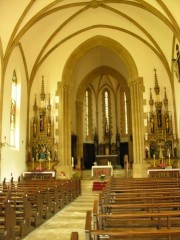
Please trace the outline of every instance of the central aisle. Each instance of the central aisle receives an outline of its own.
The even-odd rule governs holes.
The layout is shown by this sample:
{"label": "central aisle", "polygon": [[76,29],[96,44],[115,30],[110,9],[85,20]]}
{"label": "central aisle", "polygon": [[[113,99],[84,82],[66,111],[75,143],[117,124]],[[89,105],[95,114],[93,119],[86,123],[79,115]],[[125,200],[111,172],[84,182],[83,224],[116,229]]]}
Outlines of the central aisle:
{"label": "central aisle", "polygon": [[[79,240],[85,240],[85,224],[86,210],[93,210],[93,205],[94,199],[98,199],[99,191],[92,191],[93,181],[91,174],[91,170],[82,170],[82,178],[81,182],[82,190],[82,194],[74,201],[67,206],[62,210],[55,215],[23,239],[24,240],[69,240],[72,231],[77,231],[79,234]],[[120,169],[116,169],[113,176],[123,178],[124,176],[124,170]]]}
{"label": "central aisle", "polygon": [[55,215],[23,239],[26,240],[69,240],[72,231],[78,231],[80,240],[85,240],[85,221],[86,211],[88,210],[92,210],[93,206],[93,201],[98,198],[98,193],[100,192],[96,192],[92,191],[92,188],[93,180],[82,180],[82,195],[77,198],[77,199],[60,211]]}

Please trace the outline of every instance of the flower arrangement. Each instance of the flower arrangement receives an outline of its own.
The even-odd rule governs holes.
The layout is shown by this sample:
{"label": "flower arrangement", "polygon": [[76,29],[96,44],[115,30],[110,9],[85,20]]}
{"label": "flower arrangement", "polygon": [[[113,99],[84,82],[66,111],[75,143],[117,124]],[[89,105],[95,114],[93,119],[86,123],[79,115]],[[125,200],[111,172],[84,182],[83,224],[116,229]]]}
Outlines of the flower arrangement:
{"label": "flower arrangement", "polygon": [[72,177],[74,179],[79,179],[79,173],[76,171],[74,171]]}
{"label": "flower arrangement", "polygon": [[60,179],[66,179],[67,178],[65,172],[61,171],[57,173],[57,177]]}
{"label": "flower arrangement", "polygon": [[161,163],[160,166],[162,168],[164,168],[168,165],[165,163]]}
{"label": "flower arrangement", "polygon": [[65,175],[65,174],[62,170],[61,173],[60,171],[58,175],[61,177],[64,177]]}
{"label": "flower arrangement", "polygon": [[99,177],[102,182],[105,178],[105,175],[103,174],[102,173]]}
{"label": "flower arrangement", "polygon": [[44,171],[42,170],[44,169],[40,166],[38,166],[34,169],[38,172]]}

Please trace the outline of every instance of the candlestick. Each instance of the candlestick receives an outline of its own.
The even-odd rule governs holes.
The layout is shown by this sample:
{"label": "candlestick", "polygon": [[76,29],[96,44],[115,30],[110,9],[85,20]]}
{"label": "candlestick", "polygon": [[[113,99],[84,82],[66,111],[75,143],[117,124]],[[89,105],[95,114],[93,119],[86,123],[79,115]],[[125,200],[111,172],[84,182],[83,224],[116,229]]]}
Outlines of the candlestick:
{"label": "candlestick", "polygon": [[127,160],[126,166],[127,170],[126,168],[127,173],[126,171],[127,174],[127,178],[128,176],[128,169],[129,165],[128,167],[128,162]]}
{"label": "candlestick", "polygon": [[74,157],[72,157],[72,168],[74,168]]}
{"label": "candlestick", "polygon": [[155,154],[153,155],[154,163],[154,168],[155,166]]}
{"label": "candlestick", "polygon": [[32,170],[34,170],[34,158],[32,158]]}
{"label": "candlestick", "polygon": [[170,165],[170,153],[169,155],[169,167]]}
{"label": "candlestick", "polygon": [[49,160],[49,171],[51,169],[50,166],[50,157]]}

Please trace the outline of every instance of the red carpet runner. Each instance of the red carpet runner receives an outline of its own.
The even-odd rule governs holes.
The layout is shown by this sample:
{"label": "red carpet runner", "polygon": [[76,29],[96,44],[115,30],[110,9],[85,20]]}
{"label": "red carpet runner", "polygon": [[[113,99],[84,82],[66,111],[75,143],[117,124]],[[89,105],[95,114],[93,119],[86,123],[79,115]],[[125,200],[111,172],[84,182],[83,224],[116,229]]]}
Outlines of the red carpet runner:
{"label": "red carpet runner", "polygon": [[95,191],[101,191],[103,189],[107,182],[93,182],[93,185],[92,190]]}

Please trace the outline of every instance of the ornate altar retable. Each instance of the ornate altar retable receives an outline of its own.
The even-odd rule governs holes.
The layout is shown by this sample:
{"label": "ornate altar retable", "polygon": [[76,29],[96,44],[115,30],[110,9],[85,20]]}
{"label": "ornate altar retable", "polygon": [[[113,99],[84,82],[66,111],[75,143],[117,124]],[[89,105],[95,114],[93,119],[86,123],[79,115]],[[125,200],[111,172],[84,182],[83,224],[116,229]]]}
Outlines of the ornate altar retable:
{"label": "ornate altar retable", "polygon": [[54,130],[54,120],[51,111],[50,94],[48,94],[48,98],[46,95],[44,91],[44,79],[42,76],[42,80],[41,91],[39,99],[36,98],[36,94],[35,96],[33,108],[33,116],[31,121],[30,136],[30,140],[28,152],[27,167],[28,171],[32,172],[33,171],[47,171],[53,170],[54,166],[58,163],[57,158],[57,149],[58,145],[55,141]]}
{"label": "ornate altar retable", "polygon": [[111,165],[116,166],[114,165],[118,165],[118,155],[96,155],[96,161],[98,165],[107,165],[109,161],[111,164]]}
{"label": "ornate altar retable", "polygon": [[161,164],[166,160],[170,166],[169,161],[171,162],[171,167],[177,156],[177,143],[176,134],[173,133],[173,127],[172,114],[168,108],[168,100],[166,90],[164,87],[164,98],[161,102],[160,89],[157,78],[156,69],[155,72],[155,81],[154,92],[156,97],[155,101],[150,88],[150,98],[149,103],[150,107],[150,111],[147,116],[147,131],[145,134],[145,160],[150,163],[150,159],[153,167],[157,167]]}

